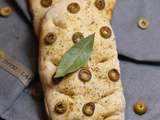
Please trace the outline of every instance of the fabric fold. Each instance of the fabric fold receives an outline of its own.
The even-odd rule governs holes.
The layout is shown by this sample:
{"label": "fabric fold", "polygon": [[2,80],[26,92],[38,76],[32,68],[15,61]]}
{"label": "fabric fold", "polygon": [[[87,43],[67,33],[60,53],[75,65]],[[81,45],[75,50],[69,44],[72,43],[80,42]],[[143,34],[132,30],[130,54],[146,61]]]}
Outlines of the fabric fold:
{"label": "fabric fold", "polygon": [[[12,7],[13,11],[13,13],[8,17],[0,17],[0,49],[2,50],[9,56],[30,69],[34,72],[36,69],[36,57],[37,59],[36,52],[36,42],[34,36],[34,34],[32,34],[32,30],[30,28],[21,18],[10,4],[4,0],[0,0],[0,4],[2,8],[4,6],[8,6]],[[14,103],[19,97],[26,86],[23,85],[20,81],[20,80],[15,77],[7,72],[0,68],[0,116],[1,116],[7,111],[11,108]]]}
{"label": "fabric fold", "polygon": [[1,117],[7,120],[45,120],[46,118],[45,114],[44,107],[42,102],[35,102],[35,100],[25,91],[27,90],[23,90],[23,91],[13,104]]}

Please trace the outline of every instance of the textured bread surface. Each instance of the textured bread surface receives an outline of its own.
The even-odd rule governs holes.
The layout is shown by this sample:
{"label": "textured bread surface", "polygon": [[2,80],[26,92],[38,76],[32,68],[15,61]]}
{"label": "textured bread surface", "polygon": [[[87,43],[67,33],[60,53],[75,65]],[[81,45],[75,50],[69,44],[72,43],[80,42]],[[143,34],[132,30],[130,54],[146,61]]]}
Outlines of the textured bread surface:
{"label": "textured bread surface", "polygon": [[[41,4],[41,0],[27,0],[29,1],[30,9],[31,12],[33,16],[33,23],[35,31],[35,32],[37,35],[38,37],[40,32],[41,26],[40,28],[42,20],[45,14],[48,10],[48,8],[49,10],[51,6],[52,7],[57,3],[62,1],[66,1],[64,0],[52,0],[52,5],[49,7],[43,7]],[[104,17],[105,17],[109,19],[110,20],[111,20],[113,8],[114,8],[116,1],[117,0],[105,0],[106,5],[105,10],[101,11],[102,13],[103,11]],[[96,1],[94,0],[87,0],[90,1],[93,3]]]}
{"label": "textured bread surface", "polygon": [[[46,12],[50,7],[43,7],[41,4],[41,0],[27,0],[29,1],[30,9],[31,12],[33,16],[33,23],[35,31],[38,37],[40,31],[40,27],[42,19]],[[56,2],[61,1],[59,0],[52,0],[52,5],[53,7]]]}
{"label": "textured bread surface", "polygon": [[[102,10],[98,10],[95,5],[95,0],[56,0],[52,2],[52,6],[48,8],[43,8],[40,4],[40,0],[30,0],[30,2],[34,18],[35,29],[38,34],[39,30],[40,45],[39,56],[39,72],[45,95],[45,100],[46,110],[48,115],[51,120],[124,120],[124,116],[125,102],[124,98],[122,85],[121,80],[115,81],[110,80],[108,73],[112,69],[116,69],[120,74],[119,62],[117,56],[116,43],[114,34],[110,23],[112,16],[112,11],[115,5],[116,0],[105,0],[105,8]],[[90,80],[86,82],[80,80],[79,75],[80,70],[68,75],[61,79],[53,79],[58,65],[66,51],[73,45],[72,37],[75,32],[80,32],[86,37],[94,33],[95,33],[95,37],[93,51],[90,58],[85,67],[90,71],[92,76]],[[95,108],[92,115],[88,116],[82,111],[86,103],[93,103]],[[48,33],[54,33],[58,36],[55,42],[49,45],[45,43],[45,38]],[[75,14],[70,13],[67,9],[68,5],[74,2],[80,6],[80,10]],[[60,102],[66,104],[66,111],[62,114],[57,114],[55,111],[55,106]],[[106,39],[100,33],[100,29],[104,26],[110,27],[111,32],[111,36]]]}

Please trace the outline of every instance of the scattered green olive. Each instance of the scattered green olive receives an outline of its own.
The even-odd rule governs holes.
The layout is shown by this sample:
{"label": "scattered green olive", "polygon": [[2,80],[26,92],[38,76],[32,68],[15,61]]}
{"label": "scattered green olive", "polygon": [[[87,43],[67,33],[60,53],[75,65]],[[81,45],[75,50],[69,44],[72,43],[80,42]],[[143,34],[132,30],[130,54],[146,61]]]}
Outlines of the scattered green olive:
{"label": "scattered green olive", "polygon": [[54,43],[57,39],[57,35],[55,33],[51,32],[49,33],[45,36],[44,40],[47,45],[50,45]]}
{"label": "scattered green olive", "polygon": [[5,7],[0,8],[0,16],[6,17],[11,15],[13,11],[11,7],[7,6]]}
{"label": "scattered green olive", "polygon": [[120,78],[120,72],[119,74],[118,70],[114,69],[112,69],[108,72],[108,76],[111,81],[115,82],[119,80]]}
{"label": "scattered green olive", "polygon": [[86,68],[82,68],[79,72],[79,79],[84,82],[88,82],[91,78],[92,76],[90,71]]}
{"label": "scattered green olive", "polygon": [[141,18],[138,22],[138,27],[143,30],[147,29],[149,26],[149,21],[147,19]]}
{"label": "scattered green olive", "polygon": [[70,13],[74,14],[78,12],[79,12],[80,8],[79,4],[75,2],[71,3],[70,3],[67,8],[67,9]]}
{"label": "scattered green olive", "polygon": [[104,26],[100,28],[100,33],[103,38],[107,39],[111,37],[112,33],[111,29],[109,28],[110,27]]}
{"label": "scattered green olive", "polygon": [[137,101],[133,107],[135,113],[139,115],[141,115],[145,114],[148,110],[148,108],[145,102],[143,101]]}
{"label": "scattered green olive", "polygon": [[54,110],[56,112],[54,113],[60,114],[64,114],[67,110],[67,105],[63,102],[58,102],[55,106]]}
{"label": "scattered green olive", "polygon": [[95,104],[92,102],[88,102],[90,103],[86,103],[83,107],[83,113],[87,116],[92,116],[94,113],[95,108]]}
{"label": "scattered green olive", "polygon": [[80,41],[80,40],[84,38],[83,34],[81,32],[77,32],[73,34],[72,39],[74,43],[76,43]]}
{"label": "scattered green olive", "polygon": [[97,0],[95,1],[95,5],[99,10],[103,10],[105,7],[105,0]]}
{"label": "scattered green olive", "polygon": [[52,4],[52,0],[41,0],[41,5],[46,8],[51,6]]}

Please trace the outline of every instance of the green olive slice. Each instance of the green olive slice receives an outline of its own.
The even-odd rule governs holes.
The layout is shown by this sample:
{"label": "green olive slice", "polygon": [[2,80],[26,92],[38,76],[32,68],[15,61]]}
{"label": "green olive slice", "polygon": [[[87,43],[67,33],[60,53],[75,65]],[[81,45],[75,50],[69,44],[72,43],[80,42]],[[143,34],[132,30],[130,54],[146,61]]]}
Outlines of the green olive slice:
{"label": "green olive slice", "polygon": [[52,0],[41,0],[41,5],[46,8],[51,6],[52,4]]}
{"label": "green olive slice", "polygon": [[110,27],[104,26],[100,28],[100,33],[103,38],[107,39],[111,37],[112,33],[111,29],[109,28]]}
{"label": "green olive slice", "polygon": [[49,33],[45,36],[44,40],[47,45],[50,45],[54,43],[57,39],[57,35],[55,33],[51,32]]}
{"label": "green olive slice", "polygon": [[134,112],[139,115],[141,115],[145,114],[148,110],[147,104],[143,101],[138,101],[134,104],[133,108]]}
{"label": "green olive slice", "polygon": [[75,2],[71,3],[70,3],[67,8],[67,9],[70,13],[74,14],[78,12],[79,12],[80,8],[79,4]]}
{"label": "green olive slice", "polygon": [[103,10],[105,7],[105,0],[96,0],[95,2],[95,6],[99,9],[97,10]]}
{"label": "green olive slice", "polygon": [[115,82],[119,80],[120,78],[120,72],[119,74],[118,70],[114,69],[112,69],[108,72],[108,76],[111,81]]}

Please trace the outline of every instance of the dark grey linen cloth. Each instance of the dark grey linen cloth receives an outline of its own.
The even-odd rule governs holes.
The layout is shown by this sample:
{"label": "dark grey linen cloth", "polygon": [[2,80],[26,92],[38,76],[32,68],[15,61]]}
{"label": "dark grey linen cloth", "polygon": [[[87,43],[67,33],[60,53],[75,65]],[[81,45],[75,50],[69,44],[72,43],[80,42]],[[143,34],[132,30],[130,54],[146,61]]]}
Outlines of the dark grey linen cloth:
{"label": "dark grey linen cloth", "polygon": [[[32,70],[33,72],[37,70],[35,64],[37,60],[36,52],[37,48],[36,41],[34,35],[34,33],[29,25],[25,23],[22,17],[16,12],[15,8],[14,11],[12,15],[6,18],[2,17],[0,17],[0,49],[1,49],[7,54],[26,66]],[[38,114],[37,107],[32,97],[28,95],[25,89],[23,89],[27,86],[23,86],[23,84],[16,78],[10,74],[0,68],[0,117],[4,118],[7,120],[40,120],[40,116]],[[7,6],[13,6],[10,4],[11,3],[4,0],[0,0],[0,7]]]}
{"label": "dark grey linen cloth", "polygon": [[[160,8],[160,0],[154,0],[152,1],[148,0],[119,0],[115,9],[112,23],[116,36],[117,40],[118,52],[124,55],[135,59],[140,61],[160,61],[160,53],[159,55],[160,47],[160,36],[159,32],[160,26],[160,18],[159,14]],[[120,59],[121,73],[122,80],[124,88],[124,92],[126,101],[126,120],[160,120],[160,97],[159,93],[160,87],[160,63],[149,65],[149,62],[145,63],[137,62],[124,59]],[[0,69],[0,116],[8,120],[41,120],[41,108],[37,107],[37,103],[30,97],[26,91],[25,87],[15,78],[4,71]],[[35,38],[33,37],[33,33],[31,29],[20,17],[20,16],[15,13],[12,16],[6,19],[0,17],[0,26],[4,26],[0,28],[0,47],[10,55],[22,63],[30,68],[34,71],[34,63],[36,63],[35,54]],[[135,114],[132,109],[133,105],[137,100],[142,100],[146,101],[149,109],[147,113],[141,116]],[[150,27],[146,30],[142,30],[137,27],[137,20],[142,17],[147,18],[150,22]],[[16,0],[17,4],[21,9],[28,20],[31,21],[31,18],[28,13],[27,9],[27,5],[25,0]],[[16,38],[17,34],[21,36],[18,41]],[[1,0],[0,5],[6,4]],[[42,106],[39,103],[38,106]]]}
{"label": "dark grey linen cloth", "polygon": [[[159,14],[160,8],[160,0],[117,0],[117,4],[116,8],[114,12],[113,20],[112,24],[116,34],[118,49],[119,53],[126,55],[138,60],[153,61],[160,61],[160,36],[159,32],[160,30],[160,12]],[[140,18],[145,18],[150,21],[150,25],[149,29],[145,30],[138,29],[137,24],[137,23]]]}

